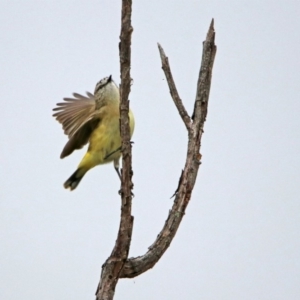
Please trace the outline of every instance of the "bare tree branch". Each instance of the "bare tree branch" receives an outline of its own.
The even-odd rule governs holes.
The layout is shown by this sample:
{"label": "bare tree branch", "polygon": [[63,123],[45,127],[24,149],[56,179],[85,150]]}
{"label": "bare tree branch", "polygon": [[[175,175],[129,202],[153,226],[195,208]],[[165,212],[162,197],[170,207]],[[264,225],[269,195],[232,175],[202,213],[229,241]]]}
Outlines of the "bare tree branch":
{"label": "bare tree branch", "polygon": [[132,195],[131,191],[133,187],[132,181],[131,150],[130,136],[129,119],[129,102],[128,98],[130,91],[131,79],[130,75],[131,55],[131,36],[133,29],[131,25],[131,18],[132,4],[131,0],[122,0],[122,17],[120,41],[119,47],[120,55],[121,80],[120,91],[120,130],[122,141],[121,150],[122,148],[122,173],[121,196],[122,200],[121,211],[121,217],[118,235],[113,251],[102,267],[101,278],[96,293],[96,300],[109,300],[113,299],[116,285],[118,281],[120,273],[128,257],[131,240],[133,225],[133,216],[131,216],[131,211]]}
{"label": "bare tree branch", "polygon": [[169,246],[173,239],[184,215],[192,193],[200,164],[201,154],[200,149],[204,123],[206,119],[212,72],[214,60],[216,52],[214,24],[212,19],[207,35],[206,39],[203,44],[203,48],[202,61],[197,86],[197,90],[192,123],[181,101],[176,89],[167,59],[161,46],[158,45],[162,61],[162,64],[173,100],[185,125],[188,130],[188,145],[186,162],[180,178],[174,202],[163,228],[157,237],[155,241],[149,248],[146,254],[135,258],[131,258],[127,260],[120,274],[120,278],[132,278],[137,276],[151,268],[155,265]]}
{"label": "bare tree branch", "polygon": [[191,120],[179,96],[171,71],[168,60],[163,49],[159,43],[158,42],[158,46],[162,63],[162,68],[164,71],[169,87],[171,96],[174,102],[183,121],[187,129],[190,130],[191,126]]}

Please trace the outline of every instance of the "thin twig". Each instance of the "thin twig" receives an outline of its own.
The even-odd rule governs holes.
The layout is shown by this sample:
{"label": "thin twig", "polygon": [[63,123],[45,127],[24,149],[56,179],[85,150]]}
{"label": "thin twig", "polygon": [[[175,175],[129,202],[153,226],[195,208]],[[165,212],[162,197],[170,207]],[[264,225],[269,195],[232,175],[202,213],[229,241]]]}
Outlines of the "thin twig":
{"label": "thin twig", "polygon": [[[128,259],[120,274],[120,278],[132,278],[137,276],[151,268],[155,265],[169,246],[173,239],[184,215],[192,193],[200,164],[201,154],[200,149],[204,123],[206,119],[209,95],[213,65],[216,52],[216,47],[214,42],[215,38],[215,33],[212,19],[206,39],[203,44],[203,50],[202,59],[198,82],[193,118],[193,122],[189,131],[189,127],[184,107],[178,95],[171,93],[175,104],[188,130],[188,145],[186,163],[180,179],[172,209],[170,211],[167,219],[162,229],[154,243],[150,247],[145,255]],[[172,78],[170,69],[166,72],[164,69],[169,86],[176,92],[176,88]],[[159,45],[160,53],[163,53],[161,48]],[[172,88],[174,84],[175,89]],[[163,56],[162,61],[163,64]]]}
{"label": "thin twig", "polygon": [[181,100],[179,95],[174,81],[173,78],[168,60],[163,49],[159,43],[158,42],[158,46],[162,63],[162,68],[165,74],[168,84],[171,96],[174,102],[183,121],[188,131],[191,129],[191,120]]}
{"label": "thin twig", "polygon": [[133,186],[131,179],[132,178],[131,155],[130,130],[129,125],[129,102],[128,97],[130,92],[131,80],[130,74],[131,54],[131,36],[133,29],[131,25],[131,16],[132,4],[131,0],[122,0],[122,19],[120,41],[119,47],[120,55],[121,82],[120,89],[120,131],[122,142],[121,146],[122,156],[122,172],[121,195],[122,200],[121,211],[121,217],[118,235],[113,251],[102,267],[101,278],[96,293],[96,300],[112,300],[114,296],[115,288],[119,278],[120,273],[128,256],[131,240],[133,225],[133,216],[131,216],[131,209],[132,195],[131,191]]}

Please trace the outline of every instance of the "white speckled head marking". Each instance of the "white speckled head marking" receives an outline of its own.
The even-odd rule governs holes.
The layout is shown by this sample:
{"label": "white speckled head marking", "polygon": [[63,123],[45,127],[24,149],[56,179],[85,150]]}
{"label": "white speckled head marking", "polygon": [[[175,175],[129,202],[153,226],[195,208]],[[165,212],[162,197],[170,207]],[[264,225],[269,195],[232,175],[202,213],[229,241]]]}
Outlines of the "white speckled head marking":
{"label": "white speckled head marking", "polygon": [[96,109],[98,109],[108,104],[108,103],[113,104],[118,104],[120,100],[119,89],[115,82],[113,80],[111,75],[108,77],[106,77],[100,80],[96,85],[94,94],[95,96],[96,105]]}
{"label": "white speckled head marking", "polygon": [[114,81],[112,80],[112,76],[111,75],[109,76],[104,78],[99,81],[96,85],[94,93],[95,94],[106,85],[110,82]]}

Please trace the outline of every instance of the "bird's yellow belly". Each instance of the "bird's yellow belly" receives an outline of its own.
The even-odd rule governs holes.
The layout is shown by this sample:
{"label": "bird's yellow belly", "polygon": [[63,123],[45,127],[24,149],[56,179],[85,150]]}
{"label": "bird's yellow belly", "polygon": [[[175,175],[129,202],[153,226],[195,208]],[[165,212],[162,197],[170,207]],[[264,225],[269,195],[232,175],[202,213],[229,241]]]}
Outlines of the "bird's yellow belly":
{"label": "bird's yellow belly", "polygon": [[119,128],[119,121],[118,117],[116,122],[107,122],[111,124],[105,124],[105,122],[101,122],[91,135],[90,140],[88,152],[94,156],[95,160],[97,160],[98,164],[107,163],[113,161],[121,156],[120,146],[121,148],[121,140]]}
{"label": "bird's yellow belly", "polygon": [[121,146],[121,141],[119,129],[119,118],[114,118],[106,121],[102,120],[98,126],[92,133],[90,137],[89,143],[89,147],[87,152],[79,165],[79,168],[89,169],[95,167],[96,165],[108,163],[120,158],[121,154],[120,148]]}
{"label": "bird's yellow belly", "polygon": [[[118,111],[114,114],[112,114],[106,118],[101,120],[97,128],[95,128],[90,137],[89,142],[89,147],[87,152],[78,167],[86,169],[90,169],[98,165],[108,163],[113,161],[117,163],[121,156],[121,141],[119,125],[119,116]],[[130,111],[130,124],[131,136],[134,129],[134,119],[132,114]]]}

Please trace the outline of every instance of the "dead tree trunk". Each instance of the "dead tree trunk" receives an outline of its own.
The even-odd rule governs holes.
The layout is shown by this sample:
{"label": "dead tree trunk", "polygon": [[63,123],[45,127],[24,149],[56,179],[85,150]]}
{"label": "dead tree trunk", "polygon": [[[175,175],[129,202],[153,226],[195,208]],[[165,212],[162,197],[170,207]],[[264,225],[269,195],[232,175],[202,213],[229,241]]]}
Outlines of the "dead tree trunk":
{"label": "dead tree trunk", "polygon": [[174,194],[175,198],[167,219],[157,238],[144,255],[128,259],[133,226],[133,216],[131,216],[132,194],[133,183],[132,182],[131,149],[129,123],[129,103],[128,99],[131,81],[130,72],[131,48],[131,36],[133,29],[131,25],[132,0],[122,0],[122,17],[120,41],[119,47],[120,53],[121,82],[120,89],[121,100],[120,105],[120,129],[122,140],[122,181],[120,193],[121,197],[121,217],[118,235],[114,248],[110,256],[103,265],[100,281],[96,293],[96,300],[109,300],[113,299],[116,286],[119,278],[132,278],[141,274],[154,266],[162,256],[171,243],[177,231],[191,197],[201,162],[200,148],[204,125],[206,119],[213,65],[216,52],[214,24],[212,19],[203,47],[202,60],[196,90],[196,97],[192,117],[188,114],[179,96],[171,71],[168,60],[162,47],[158,44],[162,65],[168,84],[171,96],[188,133],[188,142],[186,162],[179,179],[178,186]]}

